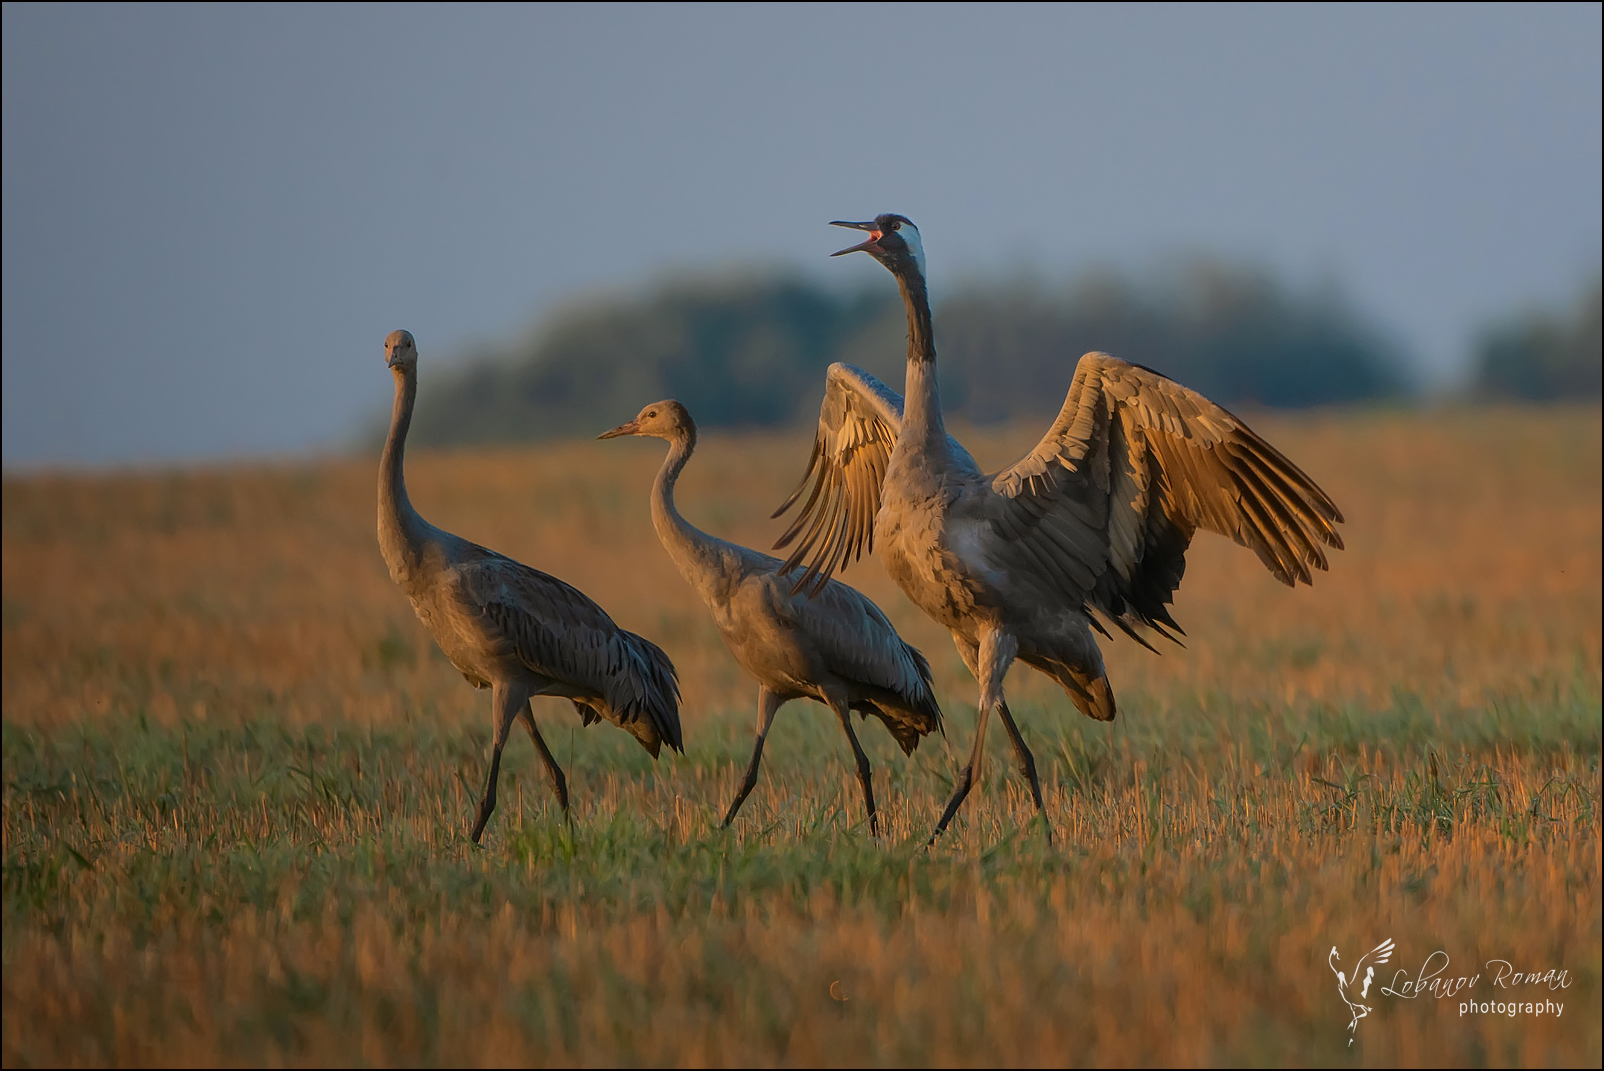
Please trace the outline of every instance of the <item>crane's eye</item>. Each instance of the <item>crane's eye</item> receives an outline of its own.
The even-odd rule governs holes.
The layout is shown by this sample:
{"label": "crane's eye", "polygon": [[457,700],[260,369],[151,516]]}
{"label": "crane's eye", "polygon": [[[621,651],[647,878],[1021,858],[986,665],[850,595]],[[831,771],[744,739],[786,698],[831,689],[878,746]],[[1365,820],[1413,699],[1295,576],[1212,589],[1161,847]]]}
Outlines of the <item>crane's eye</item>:
{"label": "crane's eye", "polygon": [[648,412],[647,416],[650,418],[654,418],[657,416],[657,412],[655,409]]}

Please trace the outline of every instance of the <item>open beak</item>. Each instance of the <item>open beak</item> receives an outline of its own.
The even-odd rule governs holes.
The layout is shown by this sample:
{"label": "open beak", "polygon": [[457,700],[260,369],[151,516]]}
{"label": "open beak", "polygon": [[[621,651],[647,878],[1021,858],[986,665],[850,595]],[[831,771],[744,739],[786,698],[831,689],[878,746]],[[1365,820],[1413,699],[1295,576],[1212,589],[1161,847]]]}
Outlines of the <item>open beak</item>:
{"label": "open beak", "polygon": [[877,244],[883,233],[878,229],[873,221],[864,222],[832,221],[829,225],[866,231],[870,232],[870,237],[865,241],[859,244],[839,250],[831,255],[833,257],[859,251],[874,253],[882,251]]}
{"label": "open beak", "polygon": [[598,435],[598,439],[608,439],[621,436],[639,434],[639,422],[637,418]]}

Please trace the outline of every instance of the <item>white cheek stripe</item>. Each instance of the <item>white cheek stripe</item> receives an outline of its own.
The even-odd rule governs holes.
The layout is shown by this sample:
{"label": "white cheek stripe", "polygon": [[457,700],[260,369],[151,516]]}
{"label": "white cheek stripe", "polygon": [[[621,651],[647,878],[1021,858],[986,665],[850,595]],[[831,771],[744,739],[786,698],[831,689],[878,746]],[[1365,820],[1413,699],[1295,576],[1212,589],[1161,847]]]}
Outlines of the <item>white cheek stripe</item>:
{"label": "white cheek stripe", "polygon": [[927,277],[924,251],[918,229],[910,223],[904,223],[900,228],[898,233],[902,236],[917,264],[922,277]]}

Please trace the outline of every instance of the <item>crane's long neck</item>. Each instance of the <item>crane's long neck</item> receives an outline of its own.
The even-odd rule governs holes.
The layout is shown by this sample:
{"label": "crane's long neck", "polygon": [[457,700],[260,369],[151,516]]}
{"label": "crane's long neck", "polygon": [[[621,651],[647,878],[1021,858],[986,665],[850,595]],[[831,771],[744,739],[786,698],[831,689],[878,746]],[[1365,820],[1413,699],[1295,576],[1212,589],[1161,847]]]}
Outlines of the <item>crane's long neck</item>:
{"label": "crane's long neck", "polygon": [[411,420],[417,390],[415,370],[398,370],[395,375],[396,389],[389,432],[382,453],[378,485],[378,535],[382,553],[394,579],[401,582],[417,573],[421,566],[425,537],[428,527],[410,503],[404,481],[403,466],[405,443]]}
{"label": "crane's long neck", "polygon": [[906,308],[908,324],[908,343],[902,436],[910,437],[914,442],[945,445],[946,437],[940,402],[932,319],[926,284],[921,272],[915,266],[895,273]]}
{"label": "crane's long neck", "polygon": [[654,528],[661,542],[683,576],[708,602],[723,589],[727,562],[720,551],[723,543],[687,522],[679,512],[674,500],[675,484],[695,448],[696,433],[694,428],[676,433],[670,440],[670,450],[654,481],[651,499],[651,514]]}

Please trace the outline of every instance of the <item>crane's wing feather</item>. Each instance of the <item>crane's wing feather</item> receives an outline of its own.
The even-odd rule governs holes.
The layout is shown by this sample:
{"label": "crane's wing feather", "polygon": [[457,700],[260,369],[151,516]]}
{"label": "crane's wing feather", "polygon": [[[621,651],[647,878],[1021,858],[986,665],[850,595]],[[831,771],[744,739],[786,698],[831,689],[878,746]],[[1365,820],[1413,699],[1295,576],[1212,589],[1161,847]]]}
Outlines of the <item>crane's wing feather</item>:
{"label": "crane's wing feather", "polygon": [[484,551],[482,557],[458,567],[459,591],[524,664],[536,672],[597,695],[604,705],[597,711],[633,734],[656,755],[654,739],[665,741],[677,751],[683,751],[677,674],[667,655],[653,643],[616,625],[603,609],[581,591],[559,579],[491,551]]}
{"label": "crane's wing feather", "polygon": [[1180,630],[1167,609],[1184,571],[1184,555],[1197,528],[1217,532],[1254,551],[1271,573],[1287,585],[1312,581],[1312,570],[1328,568],[1323,546],[1343,547],[1335,526],[1344,519],[1335,504],[1306,474],[1226,410],[1156,372],[1097,352],[1083,355],[1058,417],[1030,455],[992,477],[992,487],[1006,505],[992,513],[1000,564],[1020,570],[1069,599],[1087,602],[1140,642],[1135,626],[1146,626],[1172,639]]}
{"label": "crane's wing feather", "polygon": [[780,572],[788,573],[806,561],[807,565],[794,589],[819,591],[834,572],[872,548],[874,521],[881,499],[881,486],[902,421],[903,399],[875,377],[853,366],[838,362],[830,366],[813,449],[805,472],[796,489],[774,513],[777,518],[797,504],[805,491],[811,489],[796,518],[775,544],[776,550],[796,543]]}
{"label": "crane's wing feather", "polygon": [[[797,487],[772,516],[780,517],[807,495],[795,519],[775,544],[776,550],[794,545],[781,571],[786,573],[806,563],[794,590],[817,593],[834,573],[873,549],[874,522],[882,500],[882,484],[902,425],[903,397],[870,374],[849,364],[838,362],[830,366],[814,444],[806,470]],[[949,436],[947,449],[954,462],[978,473],[968,452]]]}

